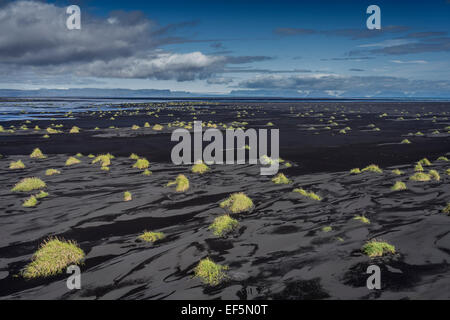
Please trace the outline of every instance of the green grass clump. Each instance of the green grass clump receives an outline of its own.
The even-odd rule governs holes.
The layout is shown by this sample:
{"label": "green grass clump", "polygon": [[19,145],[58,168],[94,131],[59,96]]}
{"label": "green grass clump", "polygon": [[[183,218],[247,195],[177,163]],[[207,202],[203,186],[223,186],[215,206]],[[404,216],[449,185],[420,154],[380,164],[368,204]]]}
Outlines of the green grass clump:
{"label": "green grass clump", "polygon": [[23,169],[25,168],[25,164],[20,160],[16,161],[14,161],[10,162],[9,169],[13,169],[15,170],[19,169]]}
{"label": "green grass clump", "polygon": [[40,179],[36,177],[32,177],[30,178],[25,178],[20,181],[13,187],[11,191],[16,192],[27,192],[29,191],[41,189],[46,187],[46,183]]}
{"label": "green grass clump", "polygon": [[156,232],[144,231],[144,233],[138,236],[138,239],[147,242],[155,242],[159,240],[161,240],[165,238],[165,234],[161,232]]}
{"label": "green grass clump", "polygon": [[28,264],[23,272],[23,277],[28,279],[53,276],[63,272],[67,266],[74,264],[80,264],[85,255],[75,242],[62,240],[56,238],[46,240],[32,257],[32,262]]}
{"label": "green grass clump", "polygon": [[442,210],[443,213],[450,214],[450,203],[447,203],[446,207]]}
{"label": "green grass clump", "polygon": [[450,175],[450,169],[447,169],[446,172],[447,175]]}
{"label": "green grass clump", "polygon": [[350,174],[357,174],[361,173],[361,170],[358,168],[354,168],[350,170]]}
{"label": "green grass clump", "polygon": [[322,231],[327,233],[328,232],[332,231],[332,227],[330,226],[326,226],[321,229]]}
{"label": "green grass clump", "polygon": [[78,133],[80,132],[80,128],[76,126],[74,126],[70,129],[69,133],[73,134]]}
{"label": "green grass clump", "polygon": [[57,130],[50,127],[49,127],[46,129],[47,133],[52,134],[56,134],[60,132],[60,131]]}
{"label": "green grass clump", "polygon": [[125,191],[124,194],[123,199],[124,197],[124,201],[131,201],[132,199],[132,195],[129,191]]}
{"label": "green grass clump", "polygon": [[191,170],[193,173],[197,173],[202,174],[210,170],[210,169],[207,165],[202,162],[200,162],[195,164],[194,164],[191,169]]}
{"label": "green grass clump", "polygon": [[152,173],[150,170],[146,169],[142,172],[142,175],[146,176],[150,176]]}
{"label": "green grass clump", "polygon": [[219,264],[214,263],[210,258],[206,258],[201,260],[194,270],[195,276],[200,278],[206,284],[213,286],[220,284],[226,277],[224,271],[228,269],[228,267],[219,265]]}
{"label": "green grass clump", "polygon": [[148,168],[150,164],[148,160],[144,158],[138,158],[135,163],[132,167],[134,168],[141,169],[146,169]]}
{"label": "green grass clump", "polygon": [[428,173],[431,177],[432,178],[437,181],[441,180],[440,179],[440,176],[438,172],[435,170],[429,170],[429,173]]}
{"label": "green grass clump", "polygon": [[422,181],[420,182],[430,181],[432,177],[428,174],[423,172],[417,172],[409,178],[411,179],[409,180],[416,181]]}
{"label": "green grass clump", "polygon": [[235,193],[231,194],[228,198],[220,203],[220,207],[228,209],[231,213],[239,213],[248,211],[253,207],[253,203],[251,199],[246,195],[244,193],[240,192],[241,193]]}
{"label": "green grass clump", "polygon": [[273,182],[276,184],[289,184],[291,181],[282,173],[280,173],[272,179],[272,183]]}
{"label": "green grass clump", "polygon": [[55,169],[48,169],[45,171],[45,175],[48,176],[54,175],[56,174],[60,174],[61,172],[59,170]]}
{"label": "green grass clump", "polygon": [[35,195],[36,199],[42,199],[48,197],[49,194],[46,192],[42,190],[37,194]]}
{"label": "green grass clump", "polygon": [[171,181],[168,182],[167,185],[168,186],[176,185],[176,192],[184,192],[188,190],[189,188],[189,181],[186,176],[182,175],[184,174],[179,174],[176,178],[175,180]]}
{"label": "green grass clump", "polygon": [[443,156],[441,156],[437,158],[437,161],[443,161],[448,162],[449,161],[447,157]]}
{"label": "green grass clump", "polygon": [[358,215],[353,218],[355,220],[361,221],[361,222],[366,224],[370,224],[370,220],[363,215]]}
{"label": "green grass clump", "polygon": [[115,157],[109,153],[107,154],[103,154],[99,155],[92,160],[92,164],[99,163],[100,163],[102,167],[106,167],[110,165],[111,163],[111,159],[112,159]]}
{"label": "green grass clump", "polygon": [[309,198],[313,200],[320,201],[323,199],[318,195],[313,192],[309,192],[305,190],[302,188],[297,188],[292,191],[300,194],[302,194],[301,195]]}
{"label": "green grass clump", "polygon": [[66,160],[65,164],[66,166],[70,166],[75,164],[79,164],[81,161],[78,159],[74,157],[70,157]]}
{"label": "green grass clump", "polygon": [[414,169],[414,171],[419,172],[423,172],[424,170],[422,164],[418,162],[415,166]]}
{"label": "green grass clump", "polygon": [[46,157],[39,148],[35,148],[31,154],[30,153],[30,158],[45,159]]}
{"label": "green grass clump", "polygon": [[32,195],[33,196],[31,196],[24,201],[23,206],[24,207],[34,207],[36,206],[38,202],[36,197]]}
{"label": "green grass clump", "polygon": [[160,131],[164,128],[163,126],[159,124],[155,124],[152,129],[156,131]]}
{"label": "green grass clump", "polygon": [[232,231],[234,229],[239,225],[238,221],[232,218],[228,215],[223,215],[214,219],[213,223],[207,228],[212,230],[214,235],[221,237]]}
{"label": "green grass clump", "polygon": [[137,154],[133,153],[129,156],[129,159],[136,160],[138,160],[140,158]]}
{"label": "green grass clump", "polygon": [[396,181],[394,185],[391,188],[391,190],[395,191],[406,190],[407,188],[406,184],[404,182],[400,181]]}
{"label": "green grass clump", "polygon": [[420,164],[424,166],[430,166],[431,164],[431,162],[426,158],[421,159],[419,162],[418,160],[418,164]]}
{"label": "green grass clump", "polygon": [[402,171],[398,169],[394,169],[393,171],[392,169],[392,173],[396,175],[401,175],[404,173]]}
{"label": "green grass clump", "polygon": [[145,122],[144,127],[146,128],[150,128],[151,127],[149,123],[147,122]]}
{"label": "green grass clump", "polygon": [[133,130],[138,130],[140,127],[138,125],[134,125],[130,128]]}
{"label": "green grass clump", "polygon": [[372,164],[362,169],[361,172],[370,171],[370,172],[381,173],[383,172],[382,169],[380,169],[378,165]]}
{"label": "green grass clump", "polygon": [[411,142],[407,139],[405,139],[401,141],[401,144],[411,144]]}
{"label": "green grass clump", "polygon": [[390,253],[395,254],[395,247],[389,243],[377,240],[371,240],[366,243],[362,248],[362,252],[372,258],[376,257],[380,257],[386,254]]}

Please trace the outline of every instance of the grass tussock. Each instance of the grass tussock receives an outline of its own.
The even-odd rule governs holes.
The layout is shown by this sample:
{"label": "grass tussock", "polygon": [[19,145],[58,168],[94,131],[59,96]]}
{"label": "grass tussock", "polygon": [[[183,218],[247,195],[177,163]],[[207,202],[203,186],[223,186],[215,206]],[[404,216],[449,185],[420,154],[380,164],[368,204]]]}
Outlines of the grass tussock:
{"label": "grass tussock", "polygon": [[69,133],[74,134],[76,134],[80,132],[80,128],[76,126],[74,126],[70,129]]}
{"label": "grass tussock", "polygon": [[447,203],[446,207],[442,210],[443,213],[450,214],[450,203]]}
{"label": "grass tussock", "polygon": [[142,175],[146,176],[150,176],[152,173],[153,172],[147,169],[145,169],[142,173]]}
{"label": "grass tussock", "polygon": [[206,258],[201,260],[194,270],[195,276],[200,278],[204,283],[211,286],[215,286],[219,284],[226,279],[226,274],[223,272],[229,268],[215,263],[209,258]]}
{"label": "grass tussock", "polygon": [[164,127],[163,126],[159,124],[155,124],[152,129],[156,131],[160,131],[163,130]]}
{"label": "grass tussock", "polygon": [[79,164],[81,161],[75,157],[70,157],[66,160],[65,165],[67,166],[76,165],[74,164]]}
{"label": "grass tussock", "polygon": [[46,187],[46,183],[40,179],[36,177],[32,177],[30,178],[25,178],[20,181],[13,187],[11,191],[16,192],[27,192],[35,190],[38,190]]}
{"label": "grass tussock", "polygon": [[295,188],[293,191],[293,192],[298,193],[305,197],[312,199],[313,200],[320,201],[323,199],[320,196],[313,192],[309,192],[305,190],[302,188]]}
{"label": "grass tussock", "polygon": [[35,148],[31,154],[30,153],[30,158],[43,159],[47,158],[46,157],[39,148]]}
{"label": "grass tussock", "polygon": [[431,178],[437,181],[440,181],[440,174],[435,170],[429,170],[428,174],[432,177]]}
{"label": "grass tussock", "polygon": [[103,154],[99,155],[92,160],[92,164],[100,163],[102,167],[106,167],[110,165],[111,163],[111,159],[112,159],[115,157],[109,153],[106,154]]}
{"label": "grass tussock", "polygon": [[48,176],[50,176],[62,173],[59,170],[55,169],[48,169],[45,171],[45,175]]}
{"label": "grass tussock", "polygon": [[398,175],[402,175],[403,173],[404,172],[398,169],[395,169],[391,171],[393,174]]}
{"label": "grass tussock", "polygon": [[16,160],[18,161],[14,161],[10,162],[9,169],[17,170],[19,169],[23,169],[25,168],[25,164],[20,160]]}
{"label": "grass tussock", "polygon": [[362,169],[361,172],[365,172],[367,171],[377,173],[381,173],[383,172],[381,168],[378,167],[380,166],[373,164],[370,165]]}
{"label": "grass tussock", "polygon": [[386,242],[378,240],[371,240],[366,243],[362,248],[362,252],[368,256],[372,258],[376,257],[380,257],[386,254],[395,254],[396,251],[394,246]]}
{"label": "grass tussock", "polygon": [[148,160],[144,158],[138,158],[135,163],[132,167],[134,168],[141,169],[146,169],[148,168],[150,164]]}
{"label": "grass tussock", "polygon": [[207,165],[202,162],[201,162],[194,164],[191,169],[191,172],[195,173],[202,174],[210,170],[210,169]]}
{"label": "grass tussock", "polygon": [[332,227],[330,226],[326,226],[321,229],[321,230],[326,233],[329,232],[333,231],[332,230]]}
{"label": "grass tussock", "polygon": [[417,163],[414,168],[414,171],[419,172],[423,172],[424,170],[424,169],[421,163]]}
{"label": "grass tussock", "polygon": [[22,205],[24,207],[34,207],[36,206],[38,202],[37,198],[33,195],[31,196],[24,201]]}
{"label": "grass tussock", "polygon": [[407,139],[405,139],[401,141],[401,144],[411,144],[411,142]]}
{"label": "grass tussock", "polygon": [[138,236],[138,239],[145,242],[152,242],[152,243],[163,239],[165,238],[165,234],[161,232],[157,232],[143,231],[145,232]]}
{"label": "grass tussock", "polygon": [[213,223],[207,228],[211,230],[212,230],[214,235],[221,237],[232,231],[239,225],[238,221],[232,218],[228,215],[223,215],[214,219]]}
{"label": "grass tussock", "polygon": [[182,175],[184,174],[179,174],[176,178],[176,179],[167,183],[167,186],[170,186],[174,185],[176,186],[175,191],[178,192],[184,192],[188,190],[189,188],[189,181],[186,176]]}
{"label": "grass tussock", "polygon": [[123,197],[124,201],[131,201],[132,199],[132,195],[129,191],[125,191]]}
{"label": "grass tussock", "polygon": [[370,224],[370,220],[366,217],[363,215],[358,215],[356,216],[352,219],[360,221],[365,224]]}
{"label": "grass tussock", "polygon": [[430,166],[431,164],[431,162],[426,158],[424,158],[420,160],[417,162],[423,166]]}
{"label": "grass tussock", "polygon": [[272,180],[275,184],[289,184],[291,182],[283,173],[279,173],[279,174],[275,176]]}
{"label": "grass tussock", "polygon": [[67,266],[74,264],[80,264],[85,255],[82,249],[80,249],[75,241],[67,241],[56,238],[46,240],[32,257],[32,262],[28,264],[23,272],[23,277],[28,279],[53,276],[63,272]]}
{"label": "grass tussock", "polygon": [[394,185],[391,188],[392,191],[397,191],[406,190],[407,188],[406,184],[404,182],[400,181],[396,181]]}
{"label": "grass tussock", "polygon": [[133,153],[129,156],[129,159],[136,160],[138,160],[140,158],[137,154]]}
{"label": "grass tussock", "polygon": [[437,161],[443,161],[447,162],[450,160],[448,158],[444,156],[441,156],[437,158]]}
{"label": "grass tussock", "polygon": [[239,213],[249,211],[253,206],[253,202],[248,196],[241,192],[239,193],[235,193],[231,194],[228,198],[220,203],[220,207],[223,208],[227,209],[232,213]]}
{"label": "grass tussock", "polygon": [[358,168],[354,168],[350,170],[350,174],[357,174],[361,173],[361,170]]}
{"label": "grass tussock", "polygon": [[418,181],[423,182],[429,181],[433,178],[428,174],[423,172],[416,172],[414,175],[410,176],[410,180],[414,181]]}
{"label": "grass tussock", "polygon": [[48,193],[42,190],[37,194],[35,195],[36,199],[42,199],[48,197],[49,195]]}

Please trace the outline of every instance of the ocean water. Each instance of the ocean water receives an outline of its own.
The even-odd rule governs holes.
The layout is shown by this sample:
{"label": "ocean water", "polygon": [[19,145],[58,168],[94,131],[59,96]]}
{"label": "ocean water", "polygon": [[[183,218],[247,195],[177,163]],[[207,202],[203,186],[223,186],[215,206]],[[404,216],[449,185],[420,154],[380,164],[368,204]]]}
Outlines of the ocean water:
{"label": "ocean water", "polygon": [[72,111],[75,117],[77,112],[114,110],[122,108],[124,104],[131,103],[153,103],[181,101],[185,102],[206,101],[225,103],[230,102],[296,102],[359,102],[364,101],[369,102],[398,101],[422,101],[426,102],[435,101],[447,101],[449,100],[431,99],[348,99],[309,99],[287,98],[237,98],[219,97],[213,98],[210,97],[206,98],[54,98],[4,99],[0,98],[0,122],[16,120],[48,119],[58,113]]}

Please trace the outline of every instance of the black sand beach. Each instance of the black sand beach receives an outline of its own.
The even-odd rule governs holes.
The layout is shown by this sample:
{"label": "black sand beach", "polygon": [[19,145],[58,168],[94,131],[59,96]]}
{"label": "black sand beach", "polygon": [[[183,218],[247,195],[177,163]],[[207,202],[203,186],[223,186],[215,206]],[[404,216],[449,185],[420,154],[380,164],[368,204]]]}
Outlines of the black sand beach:
{"label": "black sand beach", "polygon": [[[450,157],[450,102],[356,102],[223,103],[213,102],[127,104],[119,111],[73,113],[74,119],[63,113],[51,115],[55,119],[1,122],[5,132],[0,132],[0,299],[359,299],[450,299],[450,215],[441,212],[450,200],[450,162],[435,159],[441,156]],[[172,123],[177,120],[187,123],[196,120],[231,125],[232,121],[246,122],[245,128],[280,128],[280,157],[293,166],[280,165],[280,171],[293,181],[289,184],[275,185],[269,176],[261,176],[258,165],[212,165],[210,171],[201,175],[190,172],[190,166],[175,166],[170,160]],[[82,289],[71,291],[66,288],[66,274],[42,279],[26,280],[20,275],[41,243],[51,235],[76,241],[86,254],[82,270]],[[250,212],[233,215],[239,222],[237,230],[223,238],[215,236],[208,227],[216,217],[226,212],[218,204],[233,192],[244,192],[252,199],[255,206]],[[22,204],[27,195],[10,191],[21,178],[36,176],[45,181],[49,195],[34,208],[24,208]],[[228,268],[228,279],[216,287],[207,286],[194,276],[194,268],[205,256]],[[396,247],[396,253],[372,259],[361,252],[361,248],[369,239],[383,239]],[[417,182],[409,180],[415,165],[423,157],[433,162],[424,170],[435,169],[440,175],[440,181]],[[382,290],[368,290],[366,286],[366,268],[376,263],[382,270]],[[165,184],[181,173],[188,177],[191,186],[187,192],[177,193]],[[146,176],[132,166],[135,161],[128,158],[132,152],[150,160],[151,175]],[[113,153],[109,171],[102,171],[87,154]],[[145,230],[165,232],[166,238],[153,244],[135,240]],[[315,201],[291,192],[295,187],[313,191],[322,197],[322,201]],[[351,168],[363,168],[371,164],[379,165],[383,173],[366,172],[350,175]],[[71,166],[64,165],[67,158],[81,152],[81,163]],[[62,132],[43,137],[51,124],[62,124]],[[35,160],[29,157],[34,148],[39,148],[48,158]],[[407,190],[392,192],[391,187],[398,180],[406,182]],[[21,170],[9,170],[10,162],[20,160],[27,166]],[[145,122],[164,125],[164,130],[158,131],[144,127]],[[60,170],[61,174],[50,176],[44,174],[49,167]],[[131,191],[133,201],[123,202],[123,191]],[[353,219],[362,214],[370,220],[370,225]],[[73,126],[81,128],[79,134],[68,133]],[[399,176],[391,173],[394,168],[405,172]],[[15,126],[14,132],[8,132],[11,125]],[[407,138],[411,144],[401,144]]]}

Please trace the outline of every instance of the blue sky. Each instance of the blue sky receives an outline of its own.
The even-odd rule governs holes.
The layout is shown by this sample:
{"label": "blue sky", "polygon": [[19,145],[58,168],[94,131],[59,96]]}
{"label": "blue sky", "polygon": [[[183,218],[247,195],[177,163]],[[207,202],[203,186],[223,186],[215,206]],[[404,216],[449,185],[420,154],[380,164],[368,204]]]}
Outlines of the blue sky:
{"label": "blue sky", "polygon": [[[0,28],[4,31],[0,39],[0,71],[3,75],[0,87],[18,89],[95,87],[100,88],[165,89],[213,94],[242,93],[294,96],[450,96],[450,0],[430,1],[249,1],[188,1],[72,1],[43,2],[13,1],[0,1]],[[82,30],[64,30],[65,7],[70,4],[79,4],[82,14]],[[366,29],[366,7],[376,3],[381,9],[381,31]],[[15,38],[20,38],[22,43],[16,43]]]}

